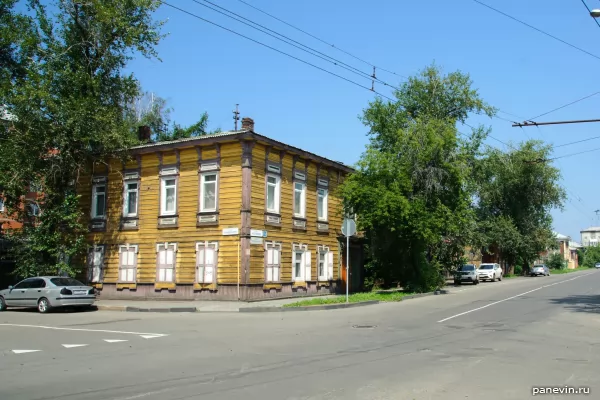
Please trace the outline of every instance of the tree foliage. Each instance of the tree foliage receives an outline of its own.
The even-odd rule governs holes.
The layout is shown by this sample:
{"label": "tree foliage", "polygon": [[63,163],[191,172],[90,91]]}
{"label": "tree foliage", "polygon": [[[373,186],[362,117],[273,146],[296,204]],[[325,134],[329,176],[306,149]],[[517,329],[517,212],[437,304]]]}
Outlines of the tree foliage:
{"label": "tree foliage", "polygon": [[[83,248],[81,214],[76,205],[76,188],[80,176],[94,162],[103,162],[112,157],[125,157],[124,150],[137,142],[126,108],[139,94],[139,82],[124,70],[128,62],[137,54],[147,57],[158,57],[155,48],[162,36],[160,32],[162,22],[153,20],[153,13],[161,3],[156,0],[105,1],[101,0],[57,0],[52,2],[0,0],[0,89],[0,102],[14,118],[0,134],[0,151],[4,158],[0,166],[0,182],[8,211],[25,223],[24,230],[10,234],[16,242],[18,274],[56,273],[60,270],[74,273],[78,266],[68,265]],[[41,209],[39,216],[30,217],[23,202],[32,179],[42,183],[43,193],[35,200]]]}
{"label": "tree foliage", "polygon": [[596,263],[600,263],[600,246],[591,246],[583,249],[583,258],[581,259],[579,264],[589,268],[594,267]]}
{"label": "tree foliage", "polygon": [[431,66],[402,85],[395,93],[397,101],[388,103],[377,98],[364,112],[362,120],[369,129],[370,143],[357,166],[357,171],[347,179],[341,189],[346,209],[352,208],[358,215],[359,228],[367,232],[371,259],[370,271],[376,278],[390,284],[396,281],[411,290],[431,290],[441,283],[440,268],[461,263],[465,248],[475,227],[468,181],[478,154],[480,145],[487,132],[477,128],[467,140],[460,139],[455,123],[465,120],[470,113],[494,114],[494,109],[480,99],[468,76],[459,72],[443,75],[437,67]]}

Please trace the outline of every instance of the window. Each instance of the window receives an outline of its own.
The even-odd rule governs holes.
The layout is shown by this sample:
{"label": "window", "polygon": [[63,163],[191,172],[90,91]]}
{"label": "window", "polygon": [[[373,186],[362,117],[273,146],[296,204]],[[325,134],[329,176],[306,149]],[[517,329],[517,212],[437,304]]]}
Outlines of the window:
{"label": "window", "polygon": [[95,183],[92,188],[92,203],[91,218],[105,218],[106,208],[106,183]]}
{"label": "window", "polygon": [[157,282],[175,282],[175,269],[176,257],[177,245],[174,243],[165,243],[163,244],[157,244],[157,257],[158,261],[157,276]]}
{"label": "window", "polygon": [[83,283],[75,279],[68,277],[62,277],[58,278],[51,278],[50,281],[53,284],[58,287],[75,286],[85,286]]}
{"label": "window", "polygon": [[280,177],[278,176],[269,174],[267,177],[266,199],[267,207],[267,211],[274,213],[279,213],[280,193]]}
{"label": "window", "polygon": [[161,215],[176,215],[176,205],[177,195],[176,191],[177,187],[177,179],[174,177],[163,177],[161,180]]}
{"label": "window", "polygon": [[301,182],[294,182],[294,216],[302,218],[306,217],[305,216],[306,190],[306,185]]}
{"label": "window", "polygon": [[40,215],[40,210],[39,206],[35,203],[30,203],[28,206],[29,215],[32,216],[36,217]]}
{"label": "window", "polygon": [[131,182],[125,181],[124,186],[124,199],[123,212],[124,216],[129,217],[133,217],[137,216],[138,206],[138,202],[139,186],[138,182]]}
{"label": "window", "polygon": [[13,289],[26,289],[31,287],[32,280],[30,279],[26,280],[24,280],[20,282],[13,287]]}
{"label": "window", "polygon": [[280,278],[280,271],[281,249],[281,243],[267,242],[265,246],[266,255],[265,278],[265,282],[279,282]]}
{"label": "window", "polygon": [[327,246],[318,246],[318,270],[317,272],[319,281],[327,281],[333,279],[333,254]]}
{"label": "window", "polygon": [[198,283],[212,283],[216,281],[215,277],[217,262],[217,257],[218,243],[214,242],[198,242],[196,245],[196,279]]}
{"label": "window", "polygon": [[328,195],[328,190],[323,188],[317,188],[317,214],[318,220],[327,221]]}
{"label": "window", "polygon": [[292,261],[292,275],[293,281],[298,281],[303,282],[311,280],[311,261],[310,252],[307,251],[307,246],[303,245],[293,244]]}
{"label": "window", "polygon": [[124,245],[119,247],[120,258],[119,267],[119,282],[135,282],[136,280],[137,255],[138,251],[138,245]]}
{"label": "window", "polygon": [[89,249],[88,256],[88,282],[96,283],[102,281],[102,277],[104,260],[104,246],[94,246]]}
{"label": "window", "polygon": [[201,193],[200,210],[201,212],[212,211],[217,211],[217,190],[218,192],[217,173],[215,172],[208,173],[203,173],[201,176]]}
{"label": "window", "polygon": [[33,279],[30,281],[29,288],[34,289],[39,289],[44,288],[46,287],[46,283],[44,279],[42,279],[36,278],[38,279]]}
{"label": "window", "polygon": [[4,212],[4,199],[0,198],[0,212]]}

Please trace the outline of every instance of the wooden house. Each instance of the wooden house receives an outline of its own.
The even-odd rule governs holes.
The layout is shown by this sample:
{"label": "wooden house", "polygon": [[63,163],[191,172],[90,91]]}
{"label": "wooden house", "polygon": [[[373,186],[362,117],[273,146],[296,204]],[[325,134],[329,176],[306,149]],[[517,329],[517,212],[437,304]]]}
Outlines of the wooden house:
{"label": "wooden house", "polygon": [[[89,218],[89,246],[87,280],[98,288],[103,298],[240,299],[244,300],[337,292],[340,284],[342,209],[335,190],[352,169],[342,164],[280,142],[254,132],[254,121],[244,117],[241,130],[167,142],[149,143],[132,148],[130,162],[115,161],[94,165],[91,175],[80,180],[81,204]],[[149,137],[148,133],[140,130],[142,136]]]}

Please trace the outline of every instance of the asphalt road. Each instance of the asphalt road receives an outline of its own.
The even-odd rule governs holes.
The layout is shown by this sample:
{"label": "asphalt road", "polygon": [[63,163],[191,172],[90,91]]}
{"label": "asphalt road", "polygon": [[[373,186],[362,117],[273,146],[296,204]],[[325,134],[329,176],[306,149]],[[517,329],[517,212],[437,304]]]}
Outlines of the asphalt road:
{"label": "asphalt road", "polygon": [[[523,399],[532,397],[534,387],[587,387],[591,393],[587,398],[600,398],[600,270],[556,276],[509,280],[458,289],[451,294],[345,310],[286,313],[159,314],[111,312],[57,313],[46,315],[23,311],[9,311],[0,314],[0,400],[97,400],[264,399],[268,400],[403,399]],[[586,398],[581,395],[538,395],[545,398]]]}

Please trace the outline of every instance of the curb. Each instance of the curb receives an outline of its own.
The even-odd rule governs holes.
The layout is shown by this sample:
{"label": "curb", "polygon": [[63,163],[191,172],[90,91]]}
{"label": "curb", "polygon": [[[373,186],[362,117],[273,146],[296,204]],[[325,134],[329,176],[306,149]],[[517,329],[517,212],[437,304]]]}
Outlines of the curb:
{"label": "curb", "polygon": [[[324,304],[322,305],[295,307],[240,307],[237,312],[243,313],[281,312],[318,311],[340,309],[361,307],[383,303],[374,299],[373,301],[353,303]],[[147,308],[125,306],[96,305],[97,310],[102,311],[142,312],[167,313],[196,313],[235,312],[234,310],[222,311],[203,311],[194,307]],[[404,296],[400,301],[402,301],[429,296],[447,294],[451,292],[447,290],[443,289],[438,291]]]}
{"label": "curb", "polygon": [[248,307],[240,308],[239,312],[249,313],[272,312],[284,312],[307,311],[338,309],[359,307],[371,305],[381,303],[378,301],[365,301],[367,302],[352,303],[328,304],[311,306],[295,307]]}

